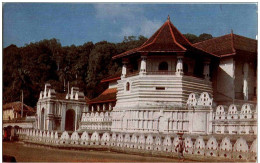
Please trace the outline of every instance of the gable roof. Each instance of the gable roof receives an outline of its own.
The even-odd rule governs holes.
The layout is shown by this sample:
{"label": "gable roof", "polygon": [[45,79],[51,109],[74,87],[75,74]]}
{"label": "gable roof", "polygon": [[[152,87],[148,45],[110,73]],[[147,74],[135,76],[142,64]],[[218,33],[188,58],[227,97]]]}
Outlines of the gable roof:
{"label": "gable roof", "polygon": [[232,33],[230,34],[229,34],[211,39],[200,42],[193,44],[196,48],[203,50],[209,53],[212,53],[219,56],[220,57],[235,55],[239,50],[253,53],[257,53],[257,41],[253,39],[248,38],[238,35]]}
{"label": "gable roof", "polygon": [[195,48],[186,38],[171,22],[169,16],[167,20],[167,21],[141,46],[122,53],[117,55],[113,56],[113,59],[119,58],[130,55],[134,53],[143,52],[185,52],[188,50],[192,50],[202,51],[202,53],[207,53],[203,51],[203,50]]}

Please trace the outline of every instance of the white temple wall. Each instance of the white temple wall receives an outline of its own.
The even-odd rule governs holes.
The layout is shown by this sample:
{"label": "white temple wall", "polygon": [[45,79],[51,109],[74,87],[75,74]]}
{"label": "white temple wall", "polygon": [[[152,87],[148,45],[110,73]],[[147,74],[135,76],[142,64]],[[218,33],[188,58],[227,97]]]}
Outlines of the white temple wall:
{"label": "white temple wall", "polygon": [[109,81],[109,85],[108,89],[115,88],[117,87],[117,81],[111,81],[110,83]]}
{"label": "white temple wall", "polygon": [[[156,109],[158,107],[169,107],[182,106],[185,104],[189,94],[193,92],[201,93],[204,92],[208,92],[212,95],[212,89],[211,82],[200,79],[195,77],[187,76],[163,75],[157,76],[159,75],[147,75],[143,76],[134,76],[122,79],[118,81],[118,85],[117,102],[114,110],[126,108],[147,107]],[[130,86],[128,91],[126,88],[127,82]]]}
{"label": "white temple wall", "polygon": [[217,91],[223,95],[227,97],[232,99],[234,96],[234,76],[235,74],[234,69],[235,63],[233,58],[231,57],[225,57],[220,60],[218,72],[217,85]]}
{"label": "white temple wall", "polygon": [[204,112],[198,111],[200,112],[191,113],[192,115],[192,120],[191,125],[192,123],[192,129],[191,133],[205,133],[203,132],[207,131],[207,114]]}
{"label": "white temple wall", "polygon": [[234,80],[235,88],[235,93],[236,99],[243,99],[243,79],[244,81],[243,69],[244,61],[238,59],[236,60],[235,75],[235,82]]}
{"label": "white temple wall", "polygon": [[248,80],[248,94],[249,98],[247,99],[251,100],[254,96],[254,90],[256,86],[256,79],[254,65],[252,62],[246,62],[245,61],[238,58],[235,62],[235,78],[234,83],[235,87],[236,99],[242,99],[243,101],[243,84],[244,76],[243,67],[245,63],[249,64],[248,65],[247,82]]}
{"label": "white temple wall", "polygon": [[192,133],[200,133],[205,134],[209,133],[209,120],[207,119],[208,115],[208,111],[204,112],[199,111],[177,110],[165,110],[159,109],[155,110],[141,109],[136,110],[116,111],[112,111],[112,122],[111,131],[117,132],[136,133],[177,133],[181,132]]}

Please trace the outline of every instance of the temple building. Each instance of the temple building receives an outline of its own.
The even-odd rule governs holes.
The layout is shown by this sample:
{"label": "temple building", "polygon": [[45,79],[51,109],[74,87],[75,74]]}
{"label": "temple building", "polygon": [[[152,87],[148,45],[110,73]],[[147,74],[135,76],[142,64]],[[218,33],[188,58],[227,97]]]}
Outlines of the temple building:
{"label": "temple building", "polygon": [[[213,115],[218,104],[227,105],[249,103],[254,104],[256,85],[256,40],[250,39],[233,34],[205,41],[195,44],[191,44],[179,31],[171,22],[169,16],[167,20],[142,46],[136,48],[114,56],[113,59],[121,59],[123,64],[121,78],[118,82],[117,89],[117,102],[112,113],[112,125],[111,130],[115,132],[132,132],[155,133],[159,132],[166,133],[196,133],[209,134],[214,132],[213,123]],[[250,131],[252,126],[256,126],[255,120],[251,125]]]}
{"label": "temple building", "polygon": [[85,97],[83,93],[78,90],[80,89],[76,87],[72,87],[70,91],[63,93],[59,93],[55,92],[55,90],[51,88],[51,85],[47,83],[44,90],[40,92],[40,96],[38,101],[37,104],[37,119],[36,117],[37,125],[37,129],[42,130],[46,130],[51,131],[55,130],[60,131],[74,131],[78,129],[79,128],[79,124],[83,110],[86,110],[87,108]]}

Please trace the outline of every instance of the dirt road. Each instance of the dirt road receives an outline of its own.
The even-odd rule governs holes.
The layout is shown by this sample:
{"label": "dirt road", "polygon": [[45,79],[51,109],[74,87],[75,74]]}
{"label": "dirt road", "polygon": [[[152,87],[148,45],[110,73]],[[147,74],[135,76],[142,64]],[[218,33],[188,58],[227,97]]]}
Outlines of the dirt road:
{"label": "dirt road", "polygon": [[17,162],[176,162],[180,161],[178,159],[162,158],[150,157],[134,155],[118,153],[105,151],[84,151],[53,149],[41,147],[27,147],[20,143],[15,143],[3,142],[3,154],[6,155],[10,155],[15,157]]}

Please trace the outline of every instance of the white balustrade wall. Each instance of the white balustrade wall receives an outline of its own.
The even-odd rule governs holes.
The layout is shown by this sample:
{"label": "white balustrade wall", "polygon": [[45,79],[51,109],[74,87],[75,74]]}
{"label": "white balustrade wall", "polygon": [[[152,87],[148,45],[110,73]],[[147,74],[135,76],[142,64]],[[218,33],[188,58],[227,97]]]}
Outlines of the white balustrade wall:
{"label": "white balustrade wall", "polygon": [[111,117],[110,112],[93,112],[89,112],[87,113],[83,113],[82,116],[80,124],[80,130],[84,131],[85,130],[97,130],[110,131],[111,129],[112,118]]}
{"label": "white balustrade wall", "polygon": [[217,134],[231,134],[246,135],[250,134],[251,135],[257,135],[257,108],[254,108],[253,105],[248,104],[244,104],[240,107],[233,104],[229,106],[229,107],[221,105],[217,106],[216,110],[217,111],[213,113],[213,132]]}
{"label": "white balustrade wall", "polygon": [[[112,133],[107,132],[103,133],[96,132],[92,133],[89,133],[85,131],[82,133],[74,132],[70,135],[66,130],[59,137],[57,131],[53,131],[48,134],[48,132],[44,131],[28,129],[19,129],[18,132],[19,136],[23,141],[28,142],[32,142],[38,144],[57,146],[64,145],[68,147],[76,147],[80,146],[85,147],[92,147],[94,146],[102,148],[106,147],[125,151],[130,150],[155,151],[159,151],[166,155],[170,154],[178,156],[177,155],[180,140],[178,134],[172,135],[164,135],[146,134]],[[184,149],[184,156],[191,156],[209,157],[221,159],[221,158],[226,159],[256,160],[257,154],[257,140],[247,141],[241,137],[234,141],[234,140],[231,141],[229,136],[227,136],[222,139],[218,140],[213,136],[208,138],[201,136],[197,136],[192,138],[188,135],[183,135]]]}

